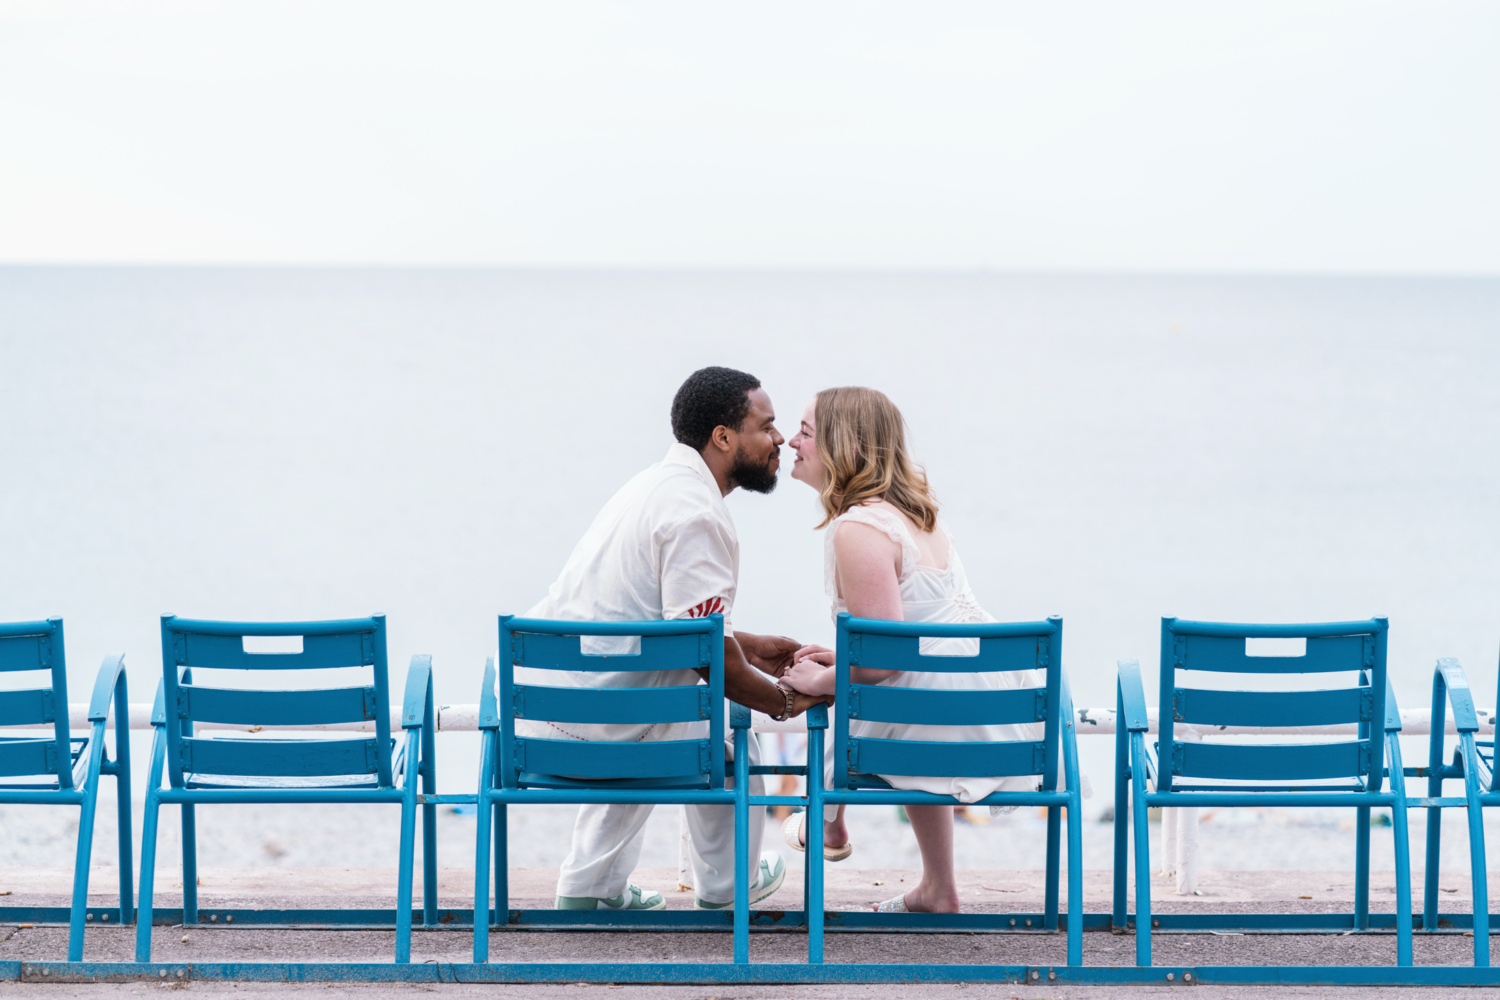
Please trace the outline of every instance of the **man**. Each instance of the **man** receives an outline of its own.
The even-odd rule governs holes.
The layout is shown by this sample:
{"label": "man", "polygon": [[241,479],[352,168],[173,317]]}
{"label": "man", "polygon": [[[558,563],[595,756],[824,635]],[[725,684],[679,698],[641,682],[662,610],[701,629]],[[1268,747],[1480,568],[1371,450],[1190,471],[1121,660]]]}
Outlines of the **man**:
{"label": "man", "polygon": [[[800,644],[785,637],[753,635],[731,628],[739,562],[737,535],[724,498],[737,487],[764,494],[775,489],[781,444],[770,399],[754,376],[727,368],[711,367],[694,372],[677,391],[670,414],[676,442],[663,460],[630,480],[601,510],[544,599],[526,617],[563,620],[665,620],[723,614],[726,697],[775,717],[790,717],[825,699],[804,696],[773,680],[789,666]],[[581,805],[570,851],[561,868],[556,903],[558,909],[661,909],[666,905],[661,893],[647,892],[628,881],[640,855],[650,804]],[[734,843],[733,806],[686,806],[697,908],[720,909],[733,905]],[[517,720],[520,734],[537,738],[624,741],[686,739],[703,733],[705,723],[586,725]],[[595,673],[518,670],[517,680],[538,684],[592,686],[658,686],[692,684],[698,678],[690,671]],[[770,897],[784,881],[785,865],[777,852],[765,852],[751,869],[750,903]],[[597,655],[638,653],[638,638],[584,638],[583,652]],[[765,811],[751,809],[750,844],[762,843]],[[751,764],[759,764],[758,744],[752,733],[748,742]],[[763,778],[751,777],[750,795],[764,794]]]}

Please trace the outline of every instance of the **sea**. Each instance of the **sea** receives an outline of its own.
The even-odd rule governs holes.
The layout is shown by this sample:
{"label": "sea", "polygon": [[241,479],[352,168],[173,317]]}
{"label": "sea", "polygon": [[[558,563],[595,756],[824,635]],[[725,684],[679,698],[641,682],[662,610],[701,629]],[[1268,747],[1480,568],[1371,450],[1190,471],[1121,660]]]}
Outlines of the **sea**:
{"label": "sea", "polygon": [[[1153,698],[1160,617],[1297,622],[1388,616],[1390,674],[1402,707],[1426,707],[1436,659],[1459,658],[1483,707],[1495,705],[1500,615],[1500,278],[1476,277],[1098,275],[1001,273],[0,267],[0,620],[65,618],[71,701],[84,701],[104,655],[125,652],[133,701],[149,701],[161,672],[158,616],[292,621],[385,613],[395,685],[413,654],[432,655],[439,703],[474,703],[501,613],[522,613],[541,597],[601,504],[672,444],[667,411],[678,384],[701,365],[731,365],[759,376],[789,438],[812,395],[830,385],[873,385],[899,404],[981,603],[1000,620],[1064,617],[1063,657],[1079,706],[1113,706],[1116,661],[1140,660]],[[772,495],[730,495],[742,547],[737,627],[826,643],[832,638],[815,493],[785,476]],[[1275,818],[1252,865],[1227,852],[1221,867],[1325,866],[1290,841],[1352,837],[1334,818],[1293,835]],[[468,791],[477,781],[477,737],[447,732],[438,747],[441,790]],[[1109,811],[1113,741],[1080,739],[1092,821]],[[314,851],[281,832],[284,850],[263,852],[260,863],[309,863],[350,849],[339,835]],[[13,845],[34,812],[5,806],[0,821]],[[22,864],[47,836],[0,857]],[[1407,739],[1409,763],[1426,756],[1422,738]],[[998,821],[973,835],[993,838],[1016,823]],[[150,734],[136,734],[140,781]]]}

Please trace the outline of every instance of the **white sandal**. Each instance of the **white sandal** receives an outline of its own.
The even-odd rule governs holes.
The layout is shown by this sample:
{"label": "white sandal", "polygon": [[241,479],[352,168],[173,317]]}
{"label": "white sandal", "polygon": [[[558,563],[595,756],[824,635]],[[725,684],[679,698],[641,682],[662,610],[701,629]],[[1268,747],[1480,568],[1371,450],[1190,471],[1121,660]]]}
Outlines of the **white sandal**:
{"label": "white sandal", "polygon": [[[806,813],[792,813],[784,822],[782,829],[783,837],[787,844],[800,852],[806,852],[806,845],[801,841],[802,821]],[[852,842],[834,847],[824,844],[823,854],[825,861],[836,862],[849,858],[853,851]]]}
{"label": "white sandal", "polygon": [[880,903],[874,907],[875,912],[890,913],[905,913],[910,912],[905,903],[903,894]]}

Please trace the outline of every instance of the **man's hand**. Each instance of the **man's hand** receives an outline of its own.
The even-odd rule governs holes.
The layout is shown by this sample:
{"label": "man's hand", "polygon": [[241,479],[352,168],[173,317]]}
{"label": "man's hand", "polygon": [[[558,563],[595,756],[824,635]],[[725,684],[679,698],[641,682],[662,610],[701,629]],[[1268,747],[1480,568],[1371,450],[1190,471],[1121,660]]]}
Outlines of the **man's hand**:
{"label": "man's hand", "polygon": [[735,637],[750,664],[762,672],[778,678],[796,661],[799,649],[808,648],[793,639],[780,636],[765,636],[736,632]]}

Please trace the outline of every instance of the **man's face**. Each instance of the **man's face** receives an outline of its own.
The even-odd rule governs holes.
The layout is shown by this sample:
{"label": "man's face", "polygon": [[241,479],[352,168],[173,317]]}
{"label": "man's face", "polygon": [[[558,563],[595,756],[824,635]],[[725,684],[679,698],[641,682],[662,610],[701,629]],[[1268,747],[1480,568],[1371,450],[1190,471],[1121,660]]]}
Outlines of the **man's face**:
{"label": "man's face", "polygon": [[735,451],[733,464],[728,473],[732,484],[753,492],[770,493],[776,487],[779,464],[779,452],[784,439],[774,425],[775,415],[769,396],[763,389],[755,389],[748,394],[751,408],[740,428],[734,435]]}

